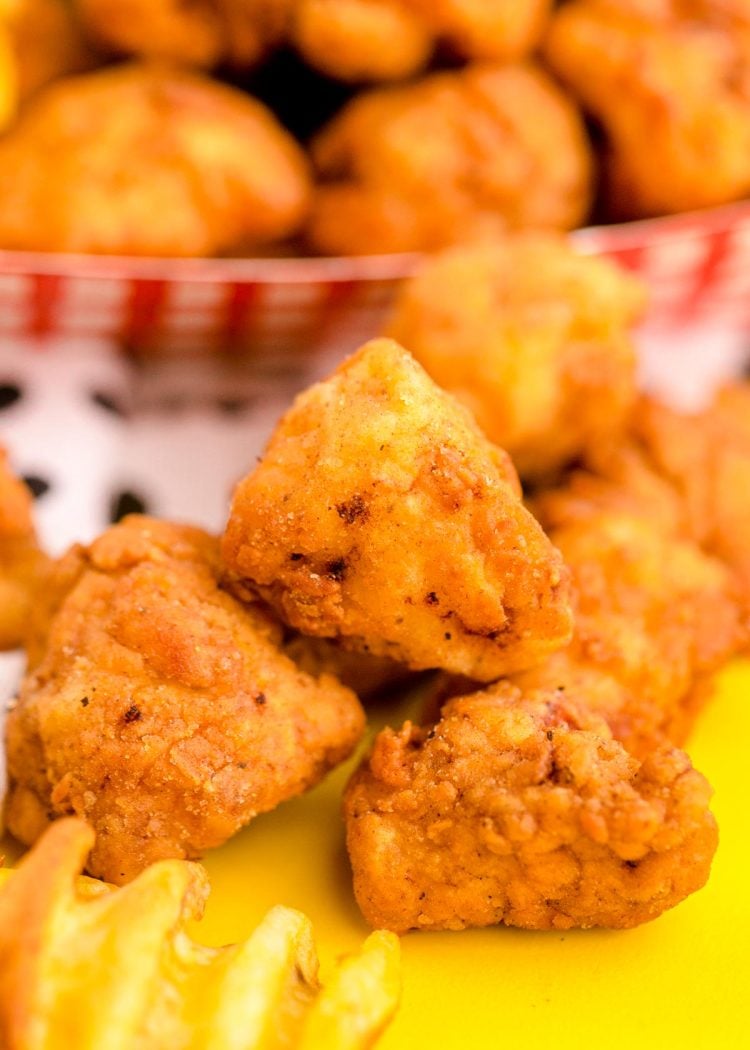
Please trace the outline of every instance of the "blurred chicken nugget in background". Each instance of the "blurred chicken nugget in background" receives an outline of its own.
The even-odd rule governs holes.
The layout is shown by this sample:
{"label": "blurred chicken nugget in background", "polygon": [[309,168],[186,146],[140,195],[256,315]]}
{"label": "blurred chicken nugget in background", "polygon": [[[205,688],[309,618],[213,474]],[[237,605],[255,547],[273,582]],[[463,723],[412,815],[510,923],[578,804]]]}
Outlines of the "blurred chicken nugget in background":
{"label": "blurred chicken nugget in background", "polygon": [[291,37],[306,61],[327,75],[354,82],[398,79],[418,72],[426,66],[436,48],[441,45],[463,60],[517,60],[529,54],[539,42],[551,5],[550,0],[496,0],[490,3],[474,0],[298,0],[292,2]]}
{"label": "blurred chicken nugget in background", "polygon": [[365,91],[346,105],[312,142],[312,154],[320,179],[307,232],[313,246],[322,253],[341,254],[433,250],[475,237],[525,227],[564,229],[576,227],[587,214],[591,199],[592,163],[591,150],[578,109],[545,72],[531,65],[478,65],[458,71],[434,73],[411,85]]}
{"label": "blurred chicken nugget in background", "polygon": [[18,72],[10,35],[5,24],[0,20],[0,133],[9,124],[15,115],[18,99]]}
{"label": "blurred chicken nugget in background", "polygon": [[344,685],[356,693],[362,700],[373,699],[396,688],[405,686],[417,677],[404,665],[387,657],[345,649],[335,641],[325,638],[293,634],[284,644],[284,652],[303,670],[316,677],[323,673],[332,674]]}
{"label": "blurred chicken nugget in background", "polygon": [[48,561],[38,544],[32,515],[33,497],[28,487],[11,472],[5,450],[0,447],[0,650],[16,648],[25,641],[32,614]]}
{"label": "blurred chicken nugget in background", "polygon": [[281,628],[263,609],[243,607],[221,589],[217,541],[200,530],[134,515],[106,532],[87,548],[75,547],[57,565],[37,627],[31,665],[7,724],[8,771],[7,826],[19,840],[30,846],[54,819],[72,812],[88,819],[98,837],[89,861],[91,873],[117,883],[125,883],[155,859],[194,856],[225,841],[252,818],[305,791],[350,754],[364,731],[364,715],[355,695],[329,674],[307,675],[280,651]]}
{"label": "blurred chicken nugget in background", "polygon": [[417,73],[427,66],[437,48],[444,47],[459,59],[515,60],[529,54],[540,41],[552,0],[495,0],[491,3],[474,0],[195,0],[187,5],[174,0],[73,0],[83,24],[101,44],[116,53],[169,60],[206,69],[225,64],[238,70],[252,67],[282,45],[297,47],[304,60],[327,76],[351,82],[396,80]]}
{"label": "blurred chicken nugget in background", "polygon": [[559,555],[520,500],[518,478],[507,455],[484,437],[466,409],[434,384],[414,359],[395,342],[381,338],[365,345],[326,379],[301,394],[278,424],[258,465],[236,488],[222,547],[229,585],[241,596],[260,595],[288,625],[307,634],[336,640],[345,647],[396,660],[415,670],[439,667],[487,681],[538,662],[569,640],[571,628],[567,573]]}
{"label": "blurred chicken nugget in background", "polygon": [[723,562],[733,577],[746,618],[750,616],[750,558],[746,532],[750,518],[750,384],[741,381],[721,389],[704,410],[694,413],[681,412],[648,397],[640,397],[623,440],[610,446],[588,448],[579,469],[572,472],[561,486],[538,493],[533,506],[547,528],[553,530],[566,521],[585,520],[606,507],[615,507],[656,522],[664,537],[678,536],[698,544],[708,554]]}
{"label": "blurred chicken nugget in background", "polygon": [[86,39],[69,3],[64,0],[0,0],[0,23],[6,26],[10,37],[16,64],[19,97],[24,100],[46,84],[68,74],[82,72],[94,66],[96,57]]}
{"label": "blurred chicken nugget in background", "polygon": [[18,123],[0,143],[0,248],[178,256],[209,255],[261,246],[294,233],[306,215],[310,193],[308,166],[302,150],[263,104],[233,89],[202,77],[157,66],[132,64],[64,80],[40,92],[29,104]]}
{"label": "blurred chicken nugget in background", "polygon": [[401,932],[411,929],[457,929],[501,923],[531,929],[563,929],[597,926],[627,928],[654,918],[705,884],[717,842],[716,824],[708,808],[712,789],[683,752],[657,747],[641,763],[612,738],[605,721],[587,709],[585,698],[556,689],[519,690],[501,681],[483,691],[450,701],[436,725],[421,730],[407,722],[400,730],[385,729],[377,736],[372,752],[349,783],[345,797],[347,839],[357,900],[368,923]]}
{"label": "blurred chicken nugget in background", "polygon": [[255,65],[281,40],[286,31],[289,13],[293,0],[193,0],[189,4],[178,0],[74,0],[74,5],[83,24],[99,43],[115,53],[164,60],[195,67],[209,69],[221,64],[245,68]]}
{"label": "blurred chicken nugget in background", "polygon": [[645,306],[645,289],[624,271],[609,262],[577,253],[562,237],[520,233],[514,237],[452,249],[431,258],[401,290],[386,332],[409,349],[434,380],[468,406],[489,438],[507,450],[522,478],[539,478],[564,466],[591,446],[617,436],[625,428],[636,399],[636,362],[631,330]]}
{"label": "blurred chicken nugget in background", "polygon": [[574,637],[570,647],[516,679],[525,687],[564,688],[606,719],[613,733],[631,752],[642,758],[662,742],[683,745],[702,702],[710,695],[709,678],[747,643],[747,632],[736,586],[727,567],[687,538],[664,533],[659,522],[624,509],[599,509],[584,520],[565,521],[558,502],[555,527],[550,529],[550,538],[560,550],[572,574],[575,614]]}

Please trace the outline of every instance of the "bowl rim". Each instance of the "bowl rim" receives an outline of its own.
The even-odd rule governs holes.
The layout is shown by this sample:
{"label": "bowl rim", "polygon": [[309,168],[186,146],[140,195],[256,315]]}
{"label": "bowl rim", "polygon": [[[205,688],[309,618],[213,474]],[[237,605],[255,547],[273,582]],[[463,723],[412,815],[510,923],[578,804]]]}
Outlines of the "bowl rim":
{"label": "bowl rim", "polygon": [[[160,257],[10,250],[0,248],[0,276],[17,275],[106,280],[136,280],[175,283],[186,282],[230,284],[342,284],[398,281],[412,274],[425,254],[418,252],[347,256],[253,257]],[[734,227],[738,220],[750,219],[750,199],[715,207],[615,224],[584,227],[571,231],[570,236],[584,251],[613,253],[647,247],[654,242],[681,238],[686,236],[703,237],[707,234]]]}
{"label": "bowl rim", "polygon": [[28,274],[44,276],[167,282],[282,284],[349,283],[398,280],[409,274],[421,259],[421,253],[405,253],[364,256],[310,257],[154,257],[76,253],[0,250],[0,276],[10,274]]}
{"label": "bowl rim", "polygon": [[603,224],[580,228],[571,232],[572,239],[584,246],[589,240],[598,247],[600,243],[613,251],[644,247],[656,240],[668,240],[691,236],[701,237],[722,230],[730,231],[741,221],[750,219],[750,198],[718,206],[613,224]]}

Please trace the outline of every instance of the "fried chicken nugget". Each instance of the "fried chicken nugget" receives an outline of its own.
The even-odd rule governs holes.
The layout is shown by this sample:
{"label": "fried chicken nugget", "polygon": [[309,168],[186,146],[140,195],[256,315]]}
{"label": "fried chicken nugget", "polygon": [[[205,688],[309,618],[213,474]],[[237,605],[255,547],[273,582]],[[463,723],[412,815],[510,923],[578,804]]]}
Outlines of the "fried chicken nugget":
{"label": "fried chicken nugget", "polygon": [[388,728],[378,735],[372,754],[349,783],[344,800],[356,898],[367,922],[399,932],[415,929],[456,929],[500,923],[534,929],[562,929],[598,926],[625,928],[653,919],[705,884],[717,842],[716,824],[708,808],[711,789],[683,752],[661,748],[639,762],[612,739],[605,722],[564,694],[543,690],[524,693],[503,681],[481,693],[451,701],[438,724],[427,731],[407,723],[398,733]]}
{"label": "fried chicken nugget", "polygon": [[[600,448],[588,447],[581,459],[580,465],[566,473],[556,486],[535,490],[529,504],[547,530],[589,520],[601,512],[618,512],[651,520],[665,536],[680,536],[695,539],[686,526],[685,508],[673,486],[657,473],[642,449],[632,439],[632,427],[629,427],[623,440],[607,444]],[[629,423],[640,415],[637,408]]]}
{"label": "fried chicken nugget", "polygon": [[[659,3],[652,9],[615,0],[577,0],[561,7],[552,22],[546,45],[546,57],[554,70],[605,128],[610,150],[606,195],[614,217],[629,218],[676,212],[722,204],[750,193],[750,35],[729,31],[719,22],[699,21]],[[724,5],[701,5],[702,9],[724,10]]]}
{"label": "fried chicken nugget", "polygon": [[10,37],[20,99],[25,99],[46,84],[65,75],[82,72],[94,66],[95,58],[69,3],[64,0],[0,0],[0,22],[6,26]]}
{"label": "fried chicken nugget", "polygon": [[219,587],[220,567],[216,540],[199,530],[132,516],[102,535],[88,548],[74,548],[61,562],[51,601],[39,613],[47,621],[46,649],[25,679],[7,728],[9,789],[6,805],[7,826],[24,844],[33,843],[52,819],[71,812],[86,818],[98,833],[88,871],[117,884],[127,881],[156,859],[194,856],[223,842],[252,818],[312,786],[350,753],[363,731],[363,713],[355,695],[330,676],[310,677],[278,650],[279,630],[261,610],[243,608]]}
{"label": "fried chicken nugget", "polygon": [[348,81],[398,79],[417,72],[427,64],[437,44],[443,44],[463,58],[475,60],[518,60],[529,54],[539,42],[551,8],[550,0],[418,0],[293,0],[292,39],[306,60],[327,75]]}
{"label": "fried chicken nugget", "polygon": [[750,25],[750,2],[746,0],[596,0],[597,5],[621,14],[640,17],[659,23],[669,23],[680,19],[739,30]]}
{"label": "fried chicken nugget", "polygon": [[408,348],[436,382],[470,408],[487,436],[508,451],[522,477],[540,477],[565,465],[590,446],[623,431],[636,398],[635,353],[629,331],[643,309],[644,293],[639,283],[611,263],[577,253],[560,236],[521,234],[501,241],[452,249],[428,260],[415,278],[405,284],[388,325],[388,333]]}
{"label": "fried chicken nugget", "polygon": [[69,79],[47,88],[30,103],[13,129],[0,143],[0,244],[2,248],[153,255],[206,255],[239,250],[293,234],[305,215],[309,193],[308,168],[302,151],[261,103],[231,88],[192,75],[144,65],[130,65]]}
{"label": "fried chicken nugget", "polygon": [[367,91],[349,103],[313,140],[312,151],[321,179],[314,201],[308,231],[312,245],[320,251],[336,254],[433,250],[476,237],[526,227],[565,229],[578,225],[588,210],[591,192],[591,151],[580,116],[574,105],[542,71],[530,65],[478,65],[460,71],[436,73],[408,86]]}
{"label": "fried chicken nugget", "polygon": [[18,73],[10,35],[5,25],[0,20],[0,133],[9,124],[15,115],[18,102]]}
{"label": "fried chicken nugget", "polygon": [[613,446],[587,449],[583,468],[572,473],[561,487],[538,494],[533,507],[548,529],[568,521],[585,521],[604,508],[616,508],[653,521],[665,535],[677,536],[701,546],[707,554],[722,561],[731,572],[746,615],[750,615],[750,559],[746,537],[750,513],[750,384],[738,383],[722,390],[704,411],[694,414],[682,413],[647,397],[639,399],[625,439]]}
{"label": "fried chicken nugget", "polygon": [[635,438],[657,475],[667,481],[679,502],[684,527],[705,549],[724,562],[731,570],[738,584],[746,609],[750,614],[750,545],[747,540],[750,529],[750,383],[738,383],[721,391],[705,411],[696,415],[681,414],[649,399],[642,400],[633,425]]}
{"label": "fried chicken nugget", "polygon": [[[642,758],[661,742],[683,744],[703,701],[709,696],[709,677],[746,643],[747,630],[731,575],[724,564],[704,553],[694,542],[663,532],[660,523],[619,509],[599,509],[585,519],[561,523],[560,515],[549,534],[572,573],[575,615],[574,637],[570,647],[516,679],[521,688],[563,688],[606,720],[614,736],[632,753]],[[541,521],[549,527],[541,502]]]}
{"label": "fried chicken nugget", "polygon": [[194,0],[190,4],[169,0],[73,0],[81,19],[100,42],[116,52],[165,59],[209,69],[223,62],[243,69],[255,64],[278,45],[290,41],[306,60],[326,75],[348,81],[400,79],[425,68],[438,44],[467,59],[507,60],[523,58],[539,44],[551,7],[551,0],[369,0]]}
{"label": "fried chicken nugget", "polygon": [[32,495],[24,483],[14,476],[9,466],[7,454],[0,446],[0,650],[14,649],[23,643],[36,597],[44,575],[47,559],[38,546],[32,515]]}
{"label": "fried chicken nugget", "polygon": [[190,4],[181,0],[73,0],[79,17],[93,35],[104,45],[118,53],[168,60],[201,68],[211,68],[223,62],[242,68],[252,66],[262,59],[285,35],[290,14],[296,0],[191,0]]}
{"label": "fried chicken nugget", "polygon": [[236,489],[222,548],[230,584],[241,594],[260,594],[290,626],[312,636],[336,638],[346,647],[397,660],[414,669],[441,667],[486,681],[538,662],[569,639],[571,625],[566,572],[560,557],[519,499],[518,479],[506,454],[485,439],[465,409],[431,382],[419,365],[395,342],[377,339],[361,348],[328,379],[302,394],[278,425],[258,466]]}

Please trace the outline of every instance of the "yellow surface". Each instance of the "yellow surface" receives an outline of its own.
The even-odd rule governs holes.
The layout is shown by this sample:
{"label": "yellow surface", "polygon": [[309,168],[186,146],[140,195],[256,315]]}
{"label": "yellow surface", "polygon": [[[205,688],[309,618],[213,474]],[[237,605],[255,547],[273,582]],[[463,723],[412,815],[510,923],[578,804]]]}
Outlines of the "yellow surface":
{"label": "yellow surface", "polygon": [[[690,747],[694,761],[715,786],[714,809],[721,827],[721,843],[707,888],[648,926],[625,932],[589,931],[542,934],[501,928],[445,934],[425,933],[407,935],[402,941],[404,988],[401,1010],[377,1050],[445,1050],[520,1046],[610,1050],[683,1047],[692,1050],[750,1046],[750,836],[745,825],[750,767],[750,662],[736,665],[724,674],[718,694],[705,712]],[[227,845],[204,858],[213,886],[207,916],[193,932],[208,943],[219,944],[245,938],[273,904],[281,903],[302,910],[312,919],[323,965],[322,977],[337,954],[357,948],[368,931],[353,902],[339,814],[340,791],[348,771],[340,771],[318,790],[259,819]],[[396,721],[405,711],[392,708],[379,712],[379,720]]]}

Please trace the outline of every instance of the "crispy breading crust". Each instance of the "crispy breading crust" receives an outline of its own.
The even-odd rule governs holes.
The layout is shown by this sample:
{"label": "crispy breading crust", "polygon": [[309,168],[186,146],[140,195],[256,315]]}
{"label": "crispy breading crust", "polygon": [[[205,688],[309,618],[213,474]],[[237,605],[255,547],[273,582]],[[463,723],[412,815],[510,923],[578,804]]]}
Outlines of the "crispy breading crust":
{"label": "crispy breading crust", "polygon": [[327,380],[301,394],[276,429],[260,463],[236,488],[222,548],[230,585],[240,594],[260,594],[288,624],[310,635],[339,639],[343,645],[397,660],[414,669],[439,667],[485,680],[535,664],[569,640],[571,625],[566,572],[560,557],[518,498],[518,481],[508,457],[484,438],[465,409],[433,384],[418,364],[393,341],[378,340],[364,346]]}
{"label": "crispy breading crust", "polygon": [[522,234],[489,243],[452,249],[430,258],[412,280],[404,284],[387,327],[388,334],[410,350],[434,380],[470,408],[487,437],[507,450],[522,477],[537,478],[558,469],[590,447],[623,432],[636,397],[635,356],[630,330],[642,311],[645,295],[639,283],[610,262],[578,254],[561,236]]}
{"label": "crispy breading crust", "polygon": [[680,750],[658,749],[639,763],[612,739],[604,722],[562,694],[543,690],[523,694],[505,682],[480,693],[450,702],[437,726],[422,731],[407,723],[398,733],[386,728],[377,738],[372,754],[348,785],[345,800],[348,845],[358,903],[369,923],[401,932],[411,929],[456,929],[501,923],[533,929],[561,929],[597,926],[625,928],[653,919],[705,884],[717,840],[716,824],[708,808],[711,788]]}
{"label": "crispy breading crust", "polygon": [[43,653],[25,680],[8,724],[9,791],[6,806],[8,828],[25,844],[35,841],[51,819],[70,812],[86,817],[98,833],[88,870],[117,884],[128,880],[157,858],[194,857],[225,840],[256,815],[309,788],[350,753],[362,734],[365,718],[356,697],[331,676],[310,677],[278,650],[279,630],[263,611],[243,608],[217,586],[220,570],[217,541],[199,530],[134,516],[108,531],[88,548],[73,548],[58,568],[61,584],[41,617],[49,617]]}
{"label": "crispy breading crust", "polygon": [[309,201],[310,189],[307,161],[300,147],[260,102],[232,88],[195,75],[156,66],[132,64],[63,80],[38,93],[0,144],[0,244],[3,248],[125,254],[193,256],[241,250],[291,235],[303,221]]}
{"label": "crispy breading crust", "polygon": [[324,253],[339,254],[433,250],[471,239],[521,228],[566,229],[579,225],[588,210],[591,193],[591,151],[579,112],[554,81],[532,64],[502,65],[476,64],[459,71],[435,73],[407,86],[363,92],[343,108],[312,142],[312,153],[321,181],[315,196],[307,233],[313,246]]}
{"label": "crispy breading crust", "polygon": [[19,94],[24,100],[48,83],[62,76],[81,72],[94,66],[96,58],[67,0],[0,0],[0,16],[7,26],[12,42],[17,71]]}

